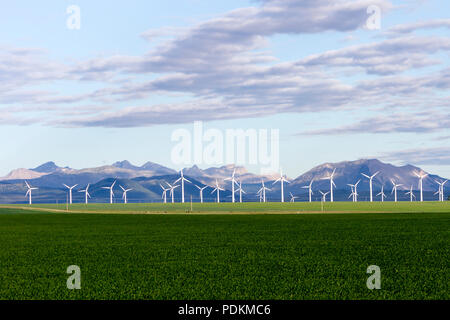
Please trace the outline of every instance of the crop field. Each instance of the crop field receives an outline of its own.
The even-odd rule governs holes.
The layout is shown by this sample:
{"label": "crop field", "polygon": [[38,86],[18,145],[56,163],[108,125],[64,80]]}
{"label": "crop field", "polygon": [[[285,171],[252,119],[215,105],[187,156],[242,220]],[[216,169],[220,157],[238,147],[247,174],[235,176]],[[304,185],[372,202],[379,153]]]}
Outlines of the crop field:
{"label": "crop field", "polygon": [[440,202],[425,202],[359,202],[328,202],[324,203],[318,202],[306,203],[308,202],[284,203],[277,202],[269,203],[250,202],[246,203],[231,203],[227,202],[221,203],[193,203],[191,208],[191,203],[150,203],[138,204],[134,203],[126,204],[84,204],[78,203],[69,205],[63,204],[57,204],[9,205],[0,205],[0,208],[35,209],[39,210],[43,209],[55,212],[63,212],[67,210],[74,213],[174,213],[205,213],[209,214],[214,213],[255,213],[259,214],[264,213],[320,213],[324,212],[333,213],[333,212],[340,213],[359,213],[370,212],[381,213],[394,212],[398,213],[415,212],[419,213],[442,212],[450,212],[450,201]]}
{"label": "crop field", "polygon": [[[192,214],[185,214],[186,210],[190,211],[190,204],[181,204],[77,205],[71,205],[68,212],[60,205],[33,205],[31,210],[14,206],[0,207],[0,299],[265,299],[449,299],[450,208],[448,203],[335,203],[326,203],[322,214],[320,203],[250,204],[194,204]],[[67,268],[72,264],[81,268],[81,290],[70,290],[66,288]],[[369,290],[365,284],[369,275],[366,271],[369,265],[378,265],[381,271],[381,290]],[[154,214],[124,214],[129,212]]]}

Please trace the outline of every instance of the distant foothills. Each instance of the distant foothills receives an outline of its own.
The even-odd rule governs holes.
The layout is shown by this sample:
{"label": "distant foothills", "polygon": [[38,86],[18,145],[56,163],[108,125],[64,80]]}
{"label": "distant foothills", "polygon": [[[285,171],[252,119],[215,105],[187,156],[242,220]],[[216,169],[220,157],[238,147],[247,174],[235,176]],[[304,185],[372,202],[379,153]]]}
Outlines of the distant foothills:
{"label": "distant foothills", "polygon": [[[180,177],[179,172],[152,162],[148,162],[142,166],[136,166],[127,161],[121,161],[113,164],[94,168],[78,169],[57,166],[54,162],[48,162],[32,169],[16,169],[0,179],[0,203],[27,203],[26,193],[27,189],[26,180],[33,189],[33,203],[66,203],[68,190],[64,185],[72,186],[77,185],[73,190],[73,203],[84,202],[85,193],[81,192],[90,183],[89,193],[91,197],[90,202],[105,203],[110,201],[109,187],[116,181],[113,202],[123,202],[121,186],[126,189],[133,189],[127,194],[128,202],[163,202],[161,185],[166,188]],[[334,201],[348,201],[351,193],[350,185],[361,180],[358,186],[358,201],[369,201],[369,180],[363,174],[370,176],[379,172],[373,179],[373,195],[378,194],[383,186],[386,197],[385,201],[392,201],[395,196],[391,193],[393,179],[398,186],[398,197],[400,201],[409,201],[411,197],[405,193],[411,189],[419,191],[417,173],[424,174],[423,170],[412,165],[396,166],[373,159],[363,159],[361,160],[322,164],[293,179],[287,178],[290,183],[284,183],[285,202],[290,200],[290,194],[296,197],[294,201],[309,201],[308,189],[303,187],[308,186],[312,180],[313,201],[321,201],[321,191],[325,193],[330,190],[330,181],[324,179],[335,170],[334,181],[335,185]],[[184,176],[190,181],[184,184],[186,201],[200,201],[199,187],[207,187],[203,192],[203,200],[210,202],[215,201],[215,195],[211,193],[216,182],[224,189],[220,195],[222,203],[231,201],[231,182],[227,179],[235,172],[236,179],[242,183],[244,202],[261,201],[257,193],[261,186],[262,180],[269,189],[266,193],[267,201],[272,202],[281,201],[280,183],[273,184],[279,176],[258,175],[247,171],[244,167],[232,165],[210,168],[203,170],[195,166],[183,169]],[[423,180],[424,200],[438,200],[439,183],[447,179],[429,173]],[[175,202],[181,202],[181,187],[174,190]],[[444,191],[445,200],[449,197],[450,189]],[[379,195],[373,201],[381,201]]]}

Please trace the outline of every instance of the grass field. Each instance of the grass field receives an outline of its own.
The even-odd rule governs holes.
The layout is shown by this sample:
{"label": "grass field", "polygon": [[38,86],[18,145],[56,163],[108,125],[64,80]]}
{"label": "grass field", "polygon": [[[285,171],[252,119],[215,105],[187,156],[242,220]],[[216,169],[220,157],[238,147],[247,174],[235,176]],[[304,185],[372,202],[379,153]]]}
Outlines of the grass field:
{"label": "grass field", "polygon": [[[259,213],[296,213],[319,212],[335,212],[340,213],[345,212],[349,213],[356,212],[396,212],[400,213],[411,212],[421,212],[425,213],[436,212],[450,212],[450,201],[444,202],[396,202],[359,202],[355,203],[351,202],[331,202],[324,203],[316,202],[308,203],[304,202],[290,203],[221,203],[192,203],[192,213]],[[90,213],[88,212],[99,213],[185,213],[191,211],[191,203],[169,203],[133,204],[72,204],[68,206],[69,211],[73,212]],[[32,206],[26,205],[0,205],[0,210],[2,207],[24,209],[46,209],[58,211],[64,211],[67,209],[66,204],[33,204]]]}
{"label": "grass field", "polygon": [[[0,208],[0,299],[449,299],[450,208],[448,203],[425,203],[421,204],[397,203],[374,204],[366,203],[325,203],[325,210],[339,213],[345,211],[375,211],[371,213],[333,214],[303,214],[310,211],[321,211],[320,204],[267,204],[263,207],[258,204],[224,204],[194,204],[193,211],[202,213],[213,212],[225,214],[157,214],[157,212],[184,212],[189,209],[189,204],[161,205],[88,205],[72,205],[70,210],[74,212],[88,211],[92,213],[59,213],[33,207],[35,211],[12,208]],[[382,290],[372,290],[366,288],[366,268],[373,263],[381,268]],[[68,290],[66,268],[70,265],[80,265],[82,276],[82,290]],[[121,212],[124,208],[128,212],[156,214],[92,214],[96,212]],[[230,211],[267,214],[226,214]],[[271,214],[276,212],[302,212],[299,214]]]}

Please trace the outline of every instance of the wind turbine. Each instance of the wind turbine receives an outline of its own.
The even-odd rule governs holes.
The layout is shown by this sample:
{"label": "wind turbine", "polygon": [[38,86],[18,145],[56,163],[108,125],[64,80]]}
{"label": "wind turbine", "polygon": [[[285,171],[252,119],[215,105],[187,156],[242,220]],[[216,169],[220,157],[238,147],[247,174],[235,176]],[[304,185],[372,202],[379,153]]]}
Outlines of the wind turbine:
{"label": "wind turbine", "polygon": [[280,169],[280,178],[277,179],[272,185],[273,185],[278,182],[280,182],[281,186],[281,202],[284,202],[284,182],[291,183],[283,176],[281,168]]}
{"label": "wind turbine", "polygon": [[351,187],[351,193],[348,198],[352,197],[352,201],[355,202],[355,196],[354,185],[350,184],[346,184]]}
{"label": "wind turbine", "polygon": [[438,189],[439,197],[439,201],[444,201],[444,186],[448,180],[442,181],[444,182],[440,182],[436,180],[435,181],[439,186],[439,191]]}
{"label": "wind turbine", "polygon": [[88,204],[88,198],[92,198],[91,197],[88,191],[90,184],[88,184],[86,188],[87,189],[77,191],[80,192],[84,192],[85,194],[85,204]]}
{"label": "wind turbine", "polygon": [[312,194],[313,196],[312,185],[314,180],[313,178],[308,186],[304,186],[301,188],[308,189],[309,189],[308,194],[309,192],[309,202],[312,202]]}
{"label": "wind turbine", "polygon": [[182,203],[186,202],[185,201],[184,194],[184,181],[191,183],[192,182],[185,178],[184,179],[183,170],[184,169],[181,169],[180,174],[181,174],[180,178],[175,181],[174,183],[178,183],[176,182],[181,181],[182,195]]}
{"label": "wind turbine", "polygon": [[348,184],[351,188],[352,190],[352,194],[350,195],[353,195],[353,202],[357,202],[358,201],[357,198],[358,194],[357,191],[357,187],[361,180],[359,180],[355,183],[357,184],[351,185],[353,184]]}
{"label": "wind turbine", "polygon": [[426,174],[419,174],[416,172],[413,173],[419,178],[420,197],[420,201],[423,202],[423,179],[427,176],[429,175],[425,173]]}
{"label": "wind turbine", "polygon": [[239,191],[239,200],[241,204],[242,202],[242,193],[246,194],[246,193],[242,188],[242,183],[243,182],[239,181],[239,188],[236,190]]}
{"label": "wind turbine", "polygon": [[262,190],[261,189],[255,194],[259,195],[259,201],[261,204],[262,200]]}
{"label": "wind turbine", "polygon": [[76,184],[73,186],[69,187],[68,185],[64,184],[63,184],[65,187],[69,189],[69,204],[72,204],[72,192],[73,188],[74,188],[78,185]]}
{"label": "wind turbine", "polygon": [[299,197],[292,195],[294,194],[290,193],[290,198],[291,196],[290,202],[294,203],[295,202],[295,198],[296,199]]}
{"label": "wind turbine", "polygon": [[29,203],[31,206],[32,202],[32,190],[36,190],[39,188],[35,187],[31,187],[26,180],[25,183],[28,189],[26,193],[25,197],[29,196]]}
{"label": "wind turbine", "polygon": [[329,191],[325,193],[323,193],[320,189],[319,191],[322,195],[322,202],[326,202],[326,195],[330,193],[330,191]]}
{"label": "wind turbine", "polygon": [[166,182],[168,185],[170,189],[171,201],[173,204],[174,202],[174,191],[178,186],[179,188],[179,185],[173,186],[167,182]]}
{"label": "wind turbine", "polygon": [[384,202],[384,198],[387,197],[384,192],[384,186],[382,186],[381,190],[382,191],[375,196],[381,196],[381,202]]}
{"label": "wind turbine", "polygon": [[232,203],[235,203],[235,184],[237,184],[236,180],[235,179],[235,175],[236,169],[234,169],[232,176],[229,178],[224,179],[226,182],[226,180],[230,180],[232,184]]}
{"label": "wind turbine", "polygon": [[127,194],[128,192],[134,190],[132,189],[126,189],[124,188],[120,185],[119,185],[122,190],[123,190],[123,194],[122,199],[123,199],[125,204],[127,204]]}
{"label": "wind turbine", "polygon": [[393,188],[391,194],[394,193],[394,201],[397,202],[397,188],[400,186],[402,186],[402,184],[396,184],[393,179],[391,179],[392,185],[393,183]]}
{"label": "wind turbine", "polygon": [[203,190],[207,188],[209,186],[200,187],[196,185],[195,186],[199,189],[200,193],[200,202],[203,203]]}
{"label": "wind turbine", "polygon": [[379,172],[378,170],[376,173],[371,176],[365,175],[367,174],[362,173],[363,176],[369,179],[370,187],[370,202],[373,202],[373,192],[372,194],[373,186],[373,179]]}
{"label": "wind turbine", "polygon": [[332,173],[332,174],[327,177],[321,179],[324,180],[330,180],[330,202],[332,202],[334,201],[333,196],[333,186],[336,187],[335,183],[334,183],[333,179],[336,169],[337,168],[335,168]]}
{"label": "wind turbine", "polygon": [[406,192],[405,195],[408,195],[409,193],[410,197],[410,202],[413,202],[413,197],[414,199],[416,198],[413,192],[413,186],[411,185],[409,192]]}
{"label": "wind turbine", "polygon": [[271,191],[271,189],[270,189],[266,187],[265,188],[264,182],[265,181],[261,180],[262,184],[262,186],[259,190],[258,193],[260,192],[262,193],[263,201],[264,202],[266,202],[266,190],[269,191]]}
{"label": "wind turbine", "polygon": [[164,199],[164,203],[167,203],[167,191],[171,190],[169,189],[171,188],[167,189],[162,186],[162,184],[160,184],[161,189],[163,190],[162,197]]}
{"label": "wind turbine", "polygon": [[102,189],[105,189],[110,190],[110,204],[114,203],[113,202],[113,195],[114,197],[113,189],[116,182],[116,179],[110,187],[102,187]]}
{"label": "wind turbine", "polygon": [[216,184],[214,190],[210,193],[213,194],[211,193],[217,192],[217,203],[220,203],[220,191],[224,191],[224,189],[220,188],[220,185],[219,187],[218,182],[216,178]]}

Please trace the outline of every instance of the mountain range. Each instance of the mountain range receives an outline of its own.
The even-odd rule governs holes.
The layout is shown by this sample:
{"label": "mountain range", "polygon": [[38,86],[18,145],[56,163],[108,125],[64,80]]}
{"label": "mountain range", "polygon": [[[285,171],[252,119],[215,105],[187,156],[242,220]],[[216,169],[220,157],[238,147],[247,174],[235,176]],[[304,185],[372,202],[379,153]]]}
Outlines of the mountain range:
{"label": "mountain range", "polygon": [[[136,166],[125,160],[108,165],[99,167],[80,169],[74,169],[67,167],[60,167],[53,162],[47,162],[35,168],[27,169],[22,168],[14,170],[4,177],[0,178],[0,203],[18,203],[27,201],[24,196],[26,191],[25,180],[38,189],[33,194],[33,202],[66,202],[67,190],[62,184],[78,185],[76,189],[83,189],[89,182],[92,202],[108,202],[108,193],[103,187],[111,185],[113,181],[117,179],[116,201],[120,202],[121,192],[118,185],[134,189],[129,194],[129,202],[160,202],[162,190],[160,184],[167,188],[167,182],[172,183],[180,176],[177,171],[152,162],[148,162],[141,166]],[[418,190],[418,179],[415,173],[424,173],[423,169],[411,165],[397,166],[382,162],[376,159],[361,159],[361,160],[322,164],[293,179],[289,179],[290,183],[285,184],[285,198],[289,201],[289,192],[299,197],[300,202],[306,200],[307,194],[307,189],[302,189],[313,179],[314,200],[318,200],[320,195],[318,190],[329,191],[329,180],[324,179],[336,168],[334,179],[336,185],[335,200],[346,200],[350,191],[348,184],[353,184],[360,180],[358,191],[362,200],[368,197],[369,180],[361,174],[372,175],[379,170],[373,181],[374,190],[377,194],[383,185],[386,193],[389,197],[392,186],[391,179],[402,185],[398,190],[408,190],[412,186],[414,190]],[[280,183],[272,184],[280,176],[260,175],[248,172],[245,167],[232,165],[202,169],[195,165],[183,170],[184,174],[192,183],[185,183],[185,198],[197,201],[199,197],[197,186],[212,186],[217,181],[226,191],[221,194],[223,201],[231,201],[231,182],[223,180],[236,172],[236,178],[240,180],[246,193],[244,197],[245,201],[260,201],[256,194],[261,185],[261,180],[265,181],[267,187],[271,189],[267,195],[269,201],[280,201]],[[436,180],[441,181],[446,179],[430,173],[422,182],[426,200],[436,200],[437,185]],[[215,195],[211,194],[212,188],[207,188],[204,192],[205,201],[214,201]],[[74,202],[80,202],[83,198],[82,193],[74,192]],[[178,187],[175,192],[176,202],[181,198],[181,192]],[[401,200],[407,199],[403,192],[398,192]]]}

